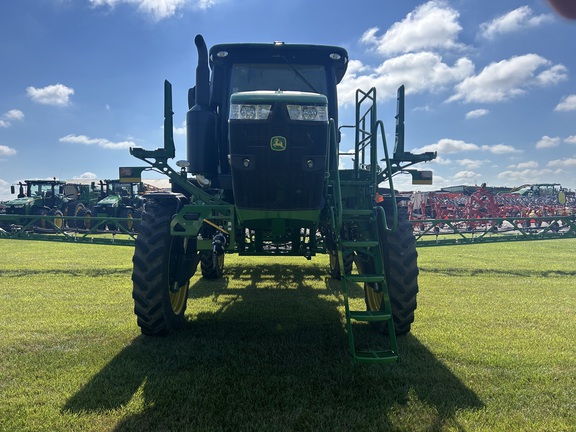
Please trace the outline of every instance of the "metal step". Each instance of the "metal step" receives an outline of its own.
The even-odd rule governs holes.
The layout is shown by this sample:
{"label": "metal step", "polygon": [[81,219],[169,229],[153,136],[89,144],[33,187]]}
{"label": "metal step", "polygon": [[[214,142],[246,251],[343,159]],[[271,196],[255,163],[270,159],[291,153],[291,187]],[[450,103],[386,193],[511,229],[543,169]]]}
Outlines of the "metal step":
{"label": "metal step", "polygon": [[372,283],[376,283],[385,282],[385,277],[384,275],[372,274],[352,274],[350,275],[346,275],[346,279],[351,282],[362,283],[360,282]]}
{"label": "metal step", "polygon": [[363,363],[378,363],[376,364],[394,363],[398,361],[398,354],[392,350],[363,350],[354,352],[354,357],[355,361]]}
{"label": "metal step", "polygon": [[370,322],[378,322],[387,321],[392,319],[392,315],[388,313],[377,311],[349,311],[349,317],[357,321]]}
{"label": "metal step", "polygon": [[348,248],[355,249],[366,248],[375,247],[379,245],[379,242],[376,240],[365,240],[363,241],[342,241],[342,243],[343,247]]}
{"label": "metal step", "polygon": [[374,210],[372,209],[343,209],[342,214],[343,218],[347,220],[351,218],[366,217],[373,217],[374,215]]}

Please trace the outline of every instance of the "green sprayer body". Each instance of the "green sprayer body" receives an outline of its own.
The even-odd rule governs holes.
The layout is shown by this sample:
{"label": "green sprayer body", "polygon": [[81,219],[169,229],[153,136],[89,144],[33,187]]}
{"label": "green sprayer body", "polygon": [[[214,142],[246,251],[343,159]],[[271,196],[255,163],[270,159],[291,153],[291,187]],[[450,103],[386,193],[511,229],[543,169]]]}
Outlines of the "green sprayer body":
{"label": "green sprayer body", "polygon": [[[398,204],[391,178],[399,172],[410,172],[416,182],[431,182],[431,172],[406,169],[411,165],[433,159],[436,153],[413,154],[404,151],[404,88],[399,88],[395,150],[390,158],[385,141],[383,123],[376,117],[376,89],[356,92],[355,144],[350,168],[342,168],[340,158],[349,155],[340,150],[337,85],[344,77],[348,64],[348,53],[341,47],[276,43],[266,44],[220,44],[208,50],[202,36],[197,36],[198,61],[195,86],[188,91],[187,134],[187,160],[178,161],[176,170],[168,163],[175,155],[173,136],[171,84],[165,81],[164,147],[154,150],[132,148],[130,153],[171,179],[171,191],[145,194],[146,201],[136,245],[133,271],[135,310],[142,333],[150,335],[166,334],[179,327],[184,319],[189,281],[199,267],[204,278],[217,278],[223,275],[225,254],[312,257],[319,253],[330,254],[330,276],[341,281],[346,301],[346,318],[351,352],[355,360],[369,362],[390,362],[398,359],[396,334],[409,332],[416,304],[417,282],[416,255],[412,232],[406,229],[407,217]],[[388,348],[363,350],[356,348],[352,330],[354,321],[370,322],[387,333]],[[362,284],[366,292],[366,311],[350,310],[346,293],[350,283]],[[399,286],[391,286],[395,264],[414,274]],[[121,168],[121,178],[138,180],[143,168]],[[408,253],[414,257],[397,264],[396,255]],[[162,275],[155,277],[150,273],[152,268],[164,268]]]}

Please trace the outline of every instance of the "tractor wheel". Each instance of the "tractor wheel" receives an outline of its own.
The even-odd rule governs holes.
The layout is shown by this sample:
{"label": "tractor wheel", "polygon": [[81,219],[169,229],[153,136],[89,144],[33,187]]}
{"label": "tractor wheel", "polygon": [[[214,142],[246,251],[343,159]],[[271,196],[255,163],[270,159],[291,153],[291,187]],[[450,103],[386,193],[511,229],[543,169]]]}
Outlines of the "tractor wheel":
{"label": "tractor wheel", "polygon": [[201,267],[202,277],[206,279],[217,279],[223,276],[224,263],[224,258],[225,254],[220,255],[216,255],[211,252],[213,251],[201,251],[200,254],[200,261]]}
{"label": "tractor wheel", "polygon": [[106,224],[101,227],[103,227],[107,228],[110,231],[116,231],[117,229],[117,225],[114,223],[107,222]]}
{"label": "tractor wheel", "polygon": [[[386,276],[396,334],[400,335],[408,333],[414,320],[414,313],[417,305],[416,298],[418,291],[418,276],[417,253],[411,224],[409,220],[406,207],[398,207],[398,222],[397,229],[391,233],[381,233],[380,242],[382,249]],[[382,303],[382,294],[379,290],[378,285],[365,284],[365,297],[367,310],[380,310]],[[390,227],[392,221],[392,209],[387,209],[386,216]]]}
{"label": "tractor wheel", "polygon": [[[134,210],[134,215],[133,215],[135,219],[141,219],[142,215],[142,208],[138,208]],[[134,232],[137,232],[139,228],[140,222],[141,221],[137,220],[133,222],[133,228]]]}
{"label": "tractor wheel", "polygon": [[77,220],[75,222],[77,228],[86,229],[90,229],[91,225],[91,211],[83,206],[81,209],[79,209],[77,214],[76,215]]}
{"label": "tractor wheel", "polygon": [[[33,214],[37,216],[46,216],[49,214],[48,209],[35,207],[33,210]],[[47,225],[46,220],[47,219],[36,220],[35,224],[38,228],[45,229]]]}
{"label": "tractor wheel", "polygon": [[[336,280],[340,280],[341,278],[339,261],[338,260],[338,256],[336,251],[329,251],[329,264],[330,266],[329,271],[330,277]],[[343,256],[344,265],[345,269],[345,274],[351,274],[352,272],[355,254],[354,253],[350,253]]]}
{"label": "tractor wheel", "polygon": [[62,211],[56,209],[53,213],[53,221],[54,227],[59,231],[63,229],[64,223],[63,215]]}
{"label": "tractor wheel", "polygon": [[135,250],[133,258],[133,291],[132,296],[135,303],[135,313],[142,333],[146,335],[158,336],[167,334],[179,328],[185,321],[184,314],[187,304],[189,280],[184,283],[179,283],[175,278],[176,269],[185,252],[185,238],[170,236],[170,223],[174,210],[174,205],[155,200],[151,200],[147,203],[135,244]]}
{"label": "tractor wheel", "polygon": [[[85,206],[81,203],[75,202],[73,201],[68,204],[67,209],[67,216],[72,216],[77,217],[79,213],[84,207]],[[66,222],[68,227],[71,228],[78,228],[82,225],[81,224],[78,220],[74,219],[68,219]]]}
{"label": "tractor wheel", "polygon": [[126,221],[121,222],[122,227],[129,231],[132,231],[134,227],[133,218],[133,214],[131,209],[122,209],[119,217],[129,219]]}

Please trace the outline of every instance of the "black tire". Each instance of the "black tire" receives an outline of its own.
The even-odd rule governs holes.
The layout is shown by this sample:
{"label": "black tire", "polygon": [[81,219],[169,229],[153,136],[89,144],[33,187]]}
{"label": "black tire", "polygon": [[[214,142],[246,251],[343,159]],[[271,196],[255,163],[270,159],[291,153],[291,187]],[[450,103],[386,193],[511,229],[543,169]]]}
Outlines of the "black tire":
{"label": "black tire", "polygon": [[[135,250],[133,258],[133,288],[134,310],[142,333],[146,335],[157,336],[165,335],[178,329],[185,321],[184,315],[187,304],[189,281],[179,284],[174,278],[175,268],[185,252],[185,239],[180,237],[171,237],[170,232],[170,224],[175,206],[170,202],[152,200],[147,203],[135,244]],[[171,290],[172,285],[179,285],[176,291]]]}
{"label": "black tire", "polygon": [[64,225],[63,213],[59,210],[56,210],[52,212],[53,219],[52,221],[54,225],[55,229],[59,231],[63,229]]}
{"label": "black tire", "polygon": [[133,214],[131,209],[125,209],[127,208],[120,210],[120,216],[118,217],[129,219],[126,221],[121,222],[122,227],[126,229],[127,231],[131,231],[134,229]]}
{"label": "black tire", "polygon": [[206,279],[217,279],[223,276],[224,260],[225,254],[220,255],[216,255],[211,251],[200,251],[200,261],[201,267],[202,277]]}
{"label": "black tire", "polygon": [[[336,251],[329,251],[329,273],[331,278],[337,280],[341,280],[340,267]],[[352,252],[343,256],[343,260],[345,269],[345,274],[348,275],[352,273],[355,254]]]}
{"label": "black tire", "polygon": [[90,229],[91,225],[91,212],[88,208],[83,207],[78,210],[78,212],[76,215],[76,219],[75,223],[77,228],[82,229]]}
{"label": "black tire", "polygon": [[[417,252],[411,223],[409,221],[406,207],[398,207],[398,220],[397,229],[391,233],[381,233],[380,242],[384,259],[384,264],[396,335],[409,334],[414,318],[414,313],[417,307],[418,279],[419,270],[417,263]],[[365,284],[365,297],[367,310],[380,310],[382,303],[382,294],[379,290],[378,285],[372,286]],[[393,213],[391,209],[386,209],[386,216],[389,226],[391,226]]]}
{"label": "black tire", "polygon": [[[84,204],[73,201],[69,203],[68,202],[66,215],[69,216],[77,217],[81,210],[85,208]],[[75,219],[69,219],[65,222],[69,228],[77,228],[81,227],[82,223]]]}
{"label": "black tire", "polygon": [[136,219],[133,223],[133,228],[134,232],[138,232],[139,227],[140,223],[140,219],[142,218],[142,212],[143,212],[142,208],[136,208],[138,209],[134,209],[134,218]]}
{"label": "black tire", "polygon": [[[47,209],[40,207],[34,207],[32,211],[32,214],[38,216],[46,216],[50,213]],[[46,219],[41,219],[43,220],[38,220],[35,222],[35,226],[39,228],[44,229],[47,227]]]}
{"label": "black tire", "polygon": [[114,223],[106,222],[105,227],[106,228],[110,231],[116,231],[117,229],[117,225]]}

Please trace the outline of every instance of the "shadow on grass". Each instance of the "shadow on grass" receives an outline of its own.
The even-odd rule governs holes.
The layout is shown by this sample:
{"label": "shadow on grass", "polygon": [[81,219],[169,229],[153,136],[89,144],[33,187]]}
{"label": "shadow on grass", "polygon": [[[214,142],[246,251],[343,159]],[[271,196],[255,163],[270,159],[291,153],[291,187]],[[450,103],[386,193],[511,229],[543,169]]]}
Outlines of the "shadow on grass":
{"label": "shadow on grass", "polygon": [[[482,408],[482,401],[411,334],[399,339],[402,362],[389,366],[351,364],[341,312],[337,309],[340,301],[334,294],[332,281],[327,281],[322,289],[324,273],[321,269],[269,265],[249,269],[234,267],[227,269],[228,278],[234,278],[234,289],[226,278],[219,281],[198,280],[191,289],[190,310],[199,299],[218,302],[215,312],[200,312],[179,332],[165,338],[137,337],[65,404],[64,411],[79,414],[97,412],[105,415],[110,410],[126,409],[129,413],[115,426],[117,431],[138,430],[275,430],[328,430],[333,431],[402,429],[402,424],[412,425],[414,430],[435,430],[444,427],[459,428],[455,416],[457,411]],[[308,284],[315,279],[315,288]]]}
{"label": "shadow on grass", "polygon": [[493,268],[477,269],[470,269],[469,267],[461,268],[454,268],[456,267],[446,268],[420,267],[420,272],[425,273],[438,274],[447,276],[470,277],[485,275],[491,275],[515,277],[532,277],[536,278],[559,277],[571,277],[576,276],[576,270],[569,271],[563,270],[550,270],[528,269]]}
{"label": "shadow on grass", "polygon": [[46,276],[69,277],[75,277],[90,278],[97,277],[126,276],[131,277],[132,269],[128,267],[124,268],[111,268],[89,269],[79,267],[74,269],[26,269],[4,270],[0,271],[0,276],[4,278],[18,278],[27,277]]}

